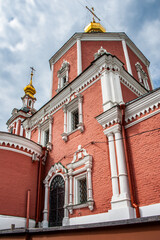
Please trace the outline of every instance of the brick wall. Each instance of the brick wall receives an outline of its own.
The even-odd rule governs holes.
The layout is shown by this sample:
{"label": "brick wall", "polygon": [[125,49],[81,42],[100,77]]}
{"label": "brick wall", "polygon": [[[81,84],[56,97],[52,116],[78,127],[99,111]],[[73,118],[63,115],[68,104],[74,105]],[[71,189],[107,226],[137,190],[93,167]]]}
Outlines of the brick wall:
{"label": "brick wall", "polygon": [[0,214],[4,215],[8,215],[22,217],[26,217],[27,192],[29,188],[31,191],[30,214],[30,218],[35,219],[36,196],[37,190],[37,180],[38,166],[38,162],[32,163],[31,157],[29,157],[23,154],[18,153],[11,151],[4,150],[0,150],[0,161],[1,165],[0,170]]}
{"label": "brick wall", "polygon": [[[160,186],[159,182],[160,156],[159,146],[160,138],[160,131],[153,131],[147,133],[141,134],[127,139],[129,152],[129,159],[132,170],[132,175],[134,183],[134,188],[139,205],[142,206],[148,205],[160,202]],[[127,129],[127,137],[135,134],[154,129],[159,127],[159,113],[151,118],[133,126]]]}
{"label": "brick wall", "polygon": [[69,82],[71,82],[75,77],[76,79],[77,73],[77,45],[75,44],[54,64],[53,81],[52,92],[52,97],[56,95],[57,94],[56,91],[58,87],[58,80],[57,73],[59,69],[60,69],[63,62],[65,59],[68,63],[69,61],[70,66],[69,75]]}

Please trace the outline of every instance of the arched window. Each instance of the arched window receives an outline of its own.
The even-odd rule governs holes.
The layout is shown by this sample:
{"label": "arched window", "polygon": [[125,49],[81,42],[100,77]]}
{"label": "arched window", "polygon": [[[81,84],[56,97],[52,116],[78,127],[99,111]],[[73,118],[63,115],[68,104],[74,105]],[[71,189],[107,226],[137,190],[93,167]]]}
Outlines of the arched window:
{"label": "arched window", "polygon": [[53,178],[53,179],[50,186],[50,195],[49,220],[49,225],[50,227],[55,226],[61,226],[64,216],[64,201],[65,187],[65,183],[63,177],[60,175],[58,175]]}
{"label": "arched window", "polygon": [[33,101],[29,100],[29,107],[31,107],[32,102]]}

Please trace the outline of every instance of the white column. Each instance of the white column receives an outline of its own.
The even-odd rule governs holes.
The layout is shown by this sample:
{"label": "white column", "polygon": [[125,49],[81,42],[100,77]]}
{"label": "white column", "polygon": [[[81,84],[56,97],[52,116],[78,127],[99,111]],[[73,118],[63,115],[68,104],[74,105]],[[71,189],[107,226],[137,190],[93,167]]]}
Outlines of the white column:
{"label": "white column", "polygon": [[134,75],[132,73],[131,66],[128,53],[126,44],[125,40],[122,40],[122,44],[125,57],[127,67],[127,71],[132,75]]}
{"label": "white column", "polygon": [[109,148],[110,162],[111,172],[112,188],[112,194],[113,192],[112,200],[115,200],[118,195],[119,197],[119,191],[118,180],[117,167],[116,158],[115,151],[114,140],[113,133],[110,133],[107,135],[108,139]]}
{"label": "white column", "polygon": [[63,106],[64,118],[64,133],[67,133],[67,106],[65,105]]}
{"label": "white column", "polygon": [[23,136],[23,125],[21,125],[20,132],[20,136]]}
{"label": "white column", "polygon": [[49,118],[49,143],[52,143],[52,131],[53,117],[51,115]]}
{"label": "white column", "polygon": [[45,181],[44,183],[45,185],[45,196],[44,203],[43,218],[43,228],[47,228],[48,226],[48,189],[49,187],[48,182]]}
{"label": "white column", "polygon": [[147,69],[150,81],[152,88],[151,90],[155,89],[154,88],[153,82],[150,74],[149,66],[147,64]]}
{"label": "white column", "polygon": [[38,128],[38,144],[40,144],[41,140],[41,127],[39,123]]}
{"label": "white column", "polygon": [[112,107],[113,105],[112,101],[111,88],[110,84],[109,75],[106,70],[105,70],[102,75],[101,78],[101,87],[102,91],[103,107],[103,111],[105,111]]}
{"label": "white column", "polygon": [[77,75],[79,75],[82,71],[82,64],[81,49],[81,41],[79,37],[77,40]]}
{"label": "white column", "polygon": [[52,62],[51,67],[51,72],[52,70],[51,77],[51,85],[50,85],[51,87],[50,90],[51,88],[50,92],[51,90],[50,95],[52,99],[53,84],[53,80],[54,68],[54,64]]}
{"label": "white column", "polygon": [[116,85],[115,87],[116,84],[114,76],[114,74],[111,69],[108,74],[109,74],[109,77],[111,89],[111,95],[112,97],[111,98],[113,103],[116,103],[117,102],[116,99],[117,98],[116,93]]}
{"label": "white column", "polygon": [[92,188],[91,174],[91,168],[87,168],[87,172],[88,184],[88,201],[93,201]]}
{"label": "white column", "polygon": [[69,176],[69,183],[70,187],[69,196],[69,205],[72,205],[73,203],[73,196],[72,189],[73,185],[72,182],[73,182],[72,171],[74,170],[70,169],[69,170],[69,174],[68,172]]}
{"label": "white column", "polygon": [[16,127],[15,134],[19,133],[18,132],[18,129],[19,121],[16,121]]}
{"label": "white column", "polygon": [[64,216],[63,225],[66,225],[68,220],[68,208],[67,210],[68,202],[68,175],[66,174],[64,175],[65,181],[65,196],[64,211]]}
{"label": "white column", "polygon": [[116,72],[115,75],[115,84],[116,98],[116,102],[119,104],[123,104],[124,103],[122,94],[122,90],[120,82],[120,79],[119,72]]}
{"label": "white column", "polygon": [[125,198],[129,198],[130,194],[129,193],[129,188],[127,172],[126,165],[124,150],[123,141],[121,131],[121,127],[119,124],[117,128],[115,131],[115,140],[116,146],[117,158],[119,174],[120,192],[121,196],[123,196]]}
{"label": "white column", "polygon": [[78,102],[79,116],[79,123],[83,123],[83,113],[82,108],[83,96],[80,94],[76,95],[78,96]]}

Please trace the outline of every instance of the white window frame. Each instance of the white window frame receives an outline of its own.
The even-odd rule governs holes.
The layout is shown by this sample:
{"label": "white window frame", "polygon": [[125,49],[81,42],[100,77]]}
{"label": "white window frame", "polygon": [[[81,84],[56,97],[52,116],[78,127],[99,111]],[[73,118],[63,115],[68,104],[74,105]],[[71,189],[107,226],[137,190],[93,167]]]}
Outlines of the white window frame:
{"label": "white window frame", "polygon": [[[85,178],[86,180],[87,187],[86,191],[88,188],[87,177],[87,173],[85,173],[87,172],[83,173],[74,177],[74,204],[77,205],[77,204],[79,205],[83,205],[85,204],[87,207],[87,201],[86,203],[80,203],[80,199],[79,194],[80,192],[79,181]],[[87,200],[88,198],[88,191],[87,193]]]}
{"label": "white window frame", "polygon": [[[68,135],[69,135],[74,132],[78,130],[82,133],[84,130],[83,115],[83,111],[82,104],[83,96],[80,94],[78,94],[76,98],[71,101],[70,103],[66,104],[63,106],[64,116],[64,132],[62,134],[62,139],[65,141],[69,140],[68,139]],[[72,114],[77,108],[78,110],[78,114],[79,122],[78,127],[73,130],[72,129]]]}
{"label": "white window frame", "polygon": [[[93,210],[94,204],[92,186],[92,173],[91,175],[92,169],[92,156],[88,154],[87,153],[85,149],[84,149],[79,145],[77,150],[74,155],[73,160],[70,164],[67,164],[69,180],[69,187],[70,185],[69,194],[69,203],[67,207],[71,215],[72,213],[73,215],[73,210],[85,207],[88,207],[92,212]],[[87,188],[87,202],[85,203],[80,203],[79,200],[79,190],[78,181],[84,178],[85,178],[86,178]],[[72,191],[73,188],[73,193]]]}
{"label": "white window frame", "polygon": [[[62,64],[60,69],[59,69],[57,73],[58,81],[58,85],[57,92],[58,92],[64,87],[68,84],[69,78],[69,66],[70,66],[68,62],[64,60]],[[64,84],[64,77],[66,78],[66,82]]]}
{"label": "white window frame", "polygon": [[76,131],[78,128],[72,130],[72,114],[77,108],[78,110],[78,116],[79,114],[78,103],[78,99],[74,99],[77,100],[72,102],[71,103],[67,108],[67,133],[70,133]]}
{"label": "white window frame", "polygon": [[[52,129],[53,117],[51,116],[49,116],[47,120],[45,122],[38,126],[38,143],[42,145],[43,147],[47,147],[48,150],[51,151],[53,147],[52,140]],[[49,133],[49,140],[47,146],[45,146],[45,134],[48,129]]]}
{"label": "white window frame", "polygon": [[42,126],[41,127],[41,144],[43,147],[47,147],[45,145],[45,134],[48,129],[49,132],[49,121],[48,121]]}
{"label": "white window frame", "polygon": [[144,84],[144,87],[148,90],[150,90],[148,82],[148,78],[146,73],[143,69],[140,63],[138,61],[135,65],[137,72],[139,81],[143,86]]}

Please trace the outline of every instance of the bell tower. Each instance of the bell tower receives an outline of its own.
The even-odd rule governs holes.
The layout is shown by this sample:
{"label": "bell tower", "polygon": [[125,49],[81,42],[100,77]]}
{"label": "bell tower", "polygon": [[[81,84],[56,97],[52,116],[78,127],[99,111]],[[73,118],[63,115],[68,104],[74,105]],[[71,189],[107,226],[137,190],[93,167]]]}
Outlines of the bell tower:
{"label": "bell tower", "polygon": [[24,89],[25,95],[21,98],[23,103],[23,107],[29,109],[32,113],[32,109],[34,109],[34,104],[36,100],[37,99],[33,96],[36,94],[36,91],[33,85],[32,86],[33,71],[35,71],[35,70],[32,66],[31,68],[31,77],[30,82]]}
{"label": "bell tower", "polygon": [[26,135],[25,131],[22,126],[22,124],[21,124],[23,120],[29,117],[37,111],[34,108],[34,104],[36,100],[35,96],[34,96],[36,93],[36,91],[33,85],[32,86],[33,71],[35,71],[33,67],[31,67],[31,75],[30,82],[24,89],[24,96],[21,98],[22,100],[23,105],[21,109],[14,108],[12,111],[12,115],[9,119],[6,124],[8,125],[8,131],[13,134],[20,135],[25,137]]}

